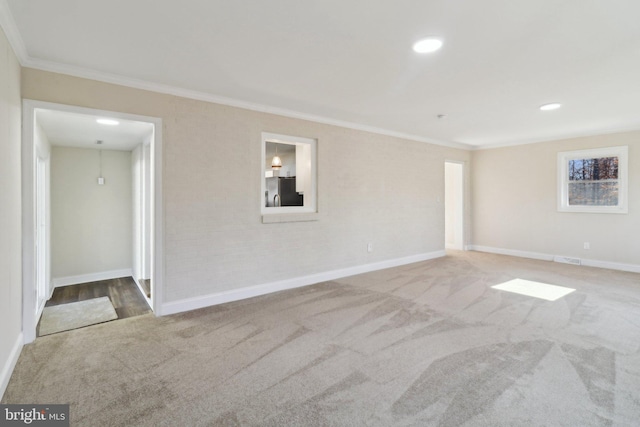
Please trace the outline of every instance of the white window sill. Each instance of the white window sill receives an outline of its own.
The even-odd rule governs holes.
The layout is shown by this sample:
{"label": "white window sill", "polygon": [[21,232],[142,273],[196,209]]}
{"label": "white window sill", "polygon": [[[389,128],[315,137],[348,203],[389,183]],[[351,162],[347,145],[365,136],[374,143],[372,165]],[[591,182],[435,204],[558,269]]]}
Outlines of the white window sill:
{"label": "white window sill", "polygon": [[611,214],[628,214],[628,209],[625,207],[609,207],[587,206],[577,206],[562,206],[558,208],[558,212],[567,213],[588,213]]}
{"label": "white window sill", "polygon": [[319,220],[319,215],[316,211],[311,213],[285,213],[263,214],[262,217],[262,224],[278,223],[297,222],[315,221]]}

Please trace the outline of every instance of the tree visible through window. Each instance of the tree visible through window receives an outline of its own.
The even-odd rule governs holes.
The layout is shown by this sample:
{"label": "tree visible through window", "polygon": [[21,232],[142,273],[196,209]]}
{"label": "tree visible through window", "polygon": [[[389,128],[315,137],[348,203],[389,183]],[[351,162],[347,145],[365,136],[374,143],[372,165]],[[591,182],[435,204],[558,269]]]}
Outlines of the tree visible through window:
{"label": "tree visible through window", "polygon": [[628,146],[620,146],[558,153],[558,210],[562,212],[622,213],[628,213],[627,185],[628,175]]}
{"label": "tree visible through window", "polygon": [[593,206],[618,206],[618,200],[619,185],[618,180],[618,173],[619,157],[605,157],[603,158],[579,159],[573,159],[568,161],[569,184],[569,197],[568,201],[570,205]]}

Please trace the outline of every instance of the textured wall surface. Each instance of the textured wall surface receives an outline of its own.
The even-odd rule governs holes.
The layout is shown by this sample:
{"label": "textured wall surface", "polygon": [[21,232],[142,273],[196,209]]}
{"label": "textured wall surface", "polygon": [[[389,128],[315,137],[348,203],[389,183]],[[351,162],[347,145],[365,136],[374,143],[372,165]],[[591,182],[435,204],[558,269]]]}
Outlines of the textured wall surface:
{"label": "textured wall surface", "polygon": [[[21,329],[22,274],[21,241],[21,123],[20,66],[3,32],[0,29],[0,295],[0,375],[4,376],[14,348],[20,335]],[[0,377],[0,382],[9,379]],[[0,395],[3,390],[0,383]]]}
{"label": "textured wall surface", "polygon": [[[469,152],[333,126],[151,92],[25,68],[23,72],[23,94],[25,98],[156,117],[163,119],[165,244],[165,301],[172,301],[359,265],[437,251],[444,249],[444,159],[469,161]],[[318,203],[319,217],[318,221],[263,225],[260,212],[261,136],[262,131],[318,139]],[[367,253],[368,242],[374,243],[374,252]]]}

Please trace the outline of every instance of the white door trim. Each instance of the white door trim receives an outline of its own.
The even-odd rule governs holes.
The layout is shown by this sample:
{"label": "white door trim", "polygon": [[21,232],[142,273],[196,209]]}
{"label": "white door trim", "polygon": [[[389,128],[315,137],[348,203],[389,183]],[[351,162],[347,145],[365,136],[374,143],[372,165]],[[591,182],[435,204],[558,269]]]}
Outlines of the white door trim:
{"label": "white door trim", "polygon": [[25,344],[35,340],[37,323],[36,310],[36,286],[35,209],[35,140],[34,136],[35,114],[36,109],[45,109],[84,114],[105,116],[151,123],[154,125],[154,140],[152,146],[152,182],[153,187],[152,198],[153,214],[151,219],[152,235],[152,308],[157,316],[162,315],[161,311],[163,299],[164,269],[164,214],[162,192],[162,128],[162,119],[153,117],[60,104],[27,99],[23,99],[22,165],[22,234],[23,276],[22,280],[23,296],[23,332]]}
{"label": "white door trim", "polygon": [[47,188],[47,159],[41,157],[37,152],[35,157],[36,177],[35,208],[36,231],[35,234],[36,248],[35,252],[36,256],[36,299],[37,305],[36,310],[36,318],[39,318],[46,302],[49,297],[48,289],[50,285],[47,274],[47,261],[50,251],[47,240],[47,234],[49,227],[47,219],[47,213],[49,209],[46,202]]}

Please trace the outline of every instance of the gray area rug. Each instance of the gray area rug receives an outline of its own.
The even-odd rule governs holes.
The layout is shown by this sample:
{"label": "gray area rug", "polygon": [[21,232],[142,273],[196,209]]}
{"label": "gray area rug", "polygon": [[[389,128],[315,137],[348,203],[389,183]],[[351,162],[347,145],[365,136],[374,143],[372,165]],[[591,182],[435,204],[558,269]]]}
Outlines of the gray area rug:
{"label": "gray area rug", "polygon": [[[294,290],[160,318],[146,315],[39,338],[23,349],[2,403],[70,403],[72,426],[586,426],[637,426],[640,414],[640,275],[635,274],[479,253],[459,253],[439,259],[323,283]],[[515,278],[565,286],[577,290],[553,302],[490,288]]]}
{"label": "gray area rug", "polygon": [[96,298],[77,302],[57,305],[44,308],[40,323],[39,336],[44,336],[60,332],[79,328],[105,322],[119,318],[108,296]]}

